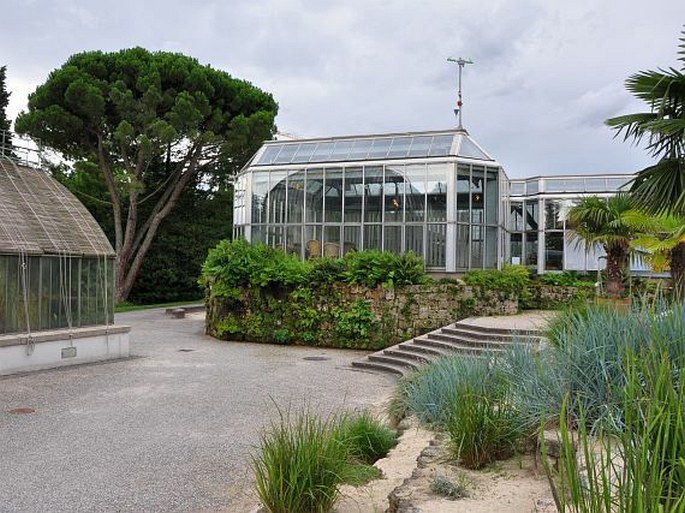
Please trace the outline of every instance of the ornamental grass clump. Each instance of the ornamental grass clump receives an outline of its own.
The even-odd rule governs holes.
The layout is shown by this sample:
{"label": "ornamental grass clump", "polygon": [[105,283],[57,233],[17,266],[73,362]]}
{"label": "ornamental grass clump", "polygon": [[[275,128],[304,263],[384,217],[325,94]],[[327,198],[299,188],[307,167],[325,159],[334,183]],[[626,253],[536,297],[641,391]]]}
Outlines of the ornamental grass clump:
{"label": "ornamental grass clump", "polygon": [[[669,343],[656,337],[646,348],[626,350],[622,367],[625,374],[625,383],[616,386],[620,399],[620,423],[601,423],[595,430],[594,437],[590,434],[582,406],[579,410],[578,434],[574,434],[569,420],[568,397],[564,402],[560,424],[561,454],[558,471],[552,469],[544,456],[545,466],[559,511],[569,511],[582,513],[646,512],[681,513],[685,511],[685,388],[681,380],[681,373],[685,360],[682,355],[673,360],[668,353]],[[574,446],[574,438],[577,438],[578,450]]]}
{"label": "ornamental grass clump", "polygon": [[[491,370],[487,358],[478,358],[467,355],[455,354],[439,359],[434,363],[421,369],[403,381],[402,385],[405,398],[406,412],[416,415],[421,422],[437,428],[445,428],[451,413],[452,405],[460,387],[470,384],[478,384],[488,380]],[[400,401],[396,399],[394,407],[400,408]]]}
{"label": "ornamental grass clump", "polygon": [[335,433],[336,438],[346,445],[349,458],[354,462],[370,465],[387,455],[391,448],[397,444],[397,436],[395,431],[389,428],[375,418],[368,411],[343,417],[340,421]]}
{"label": "ornamental grass clump", "polygon": [[379,458],[385,456],[396,440],[396,435],[367,413],[322,418],[308,411],[293,416],[279,411],[279,420],[261,435],[258,454],[252,460],[257,494],[264,508],[270,513],[329,513],[340,494],[340,484],[358,485],[380,476],[380,471],[371,465]]}
{"label": "ornamental grass clump", "polygon": [[488,368],[487,361],[480,364],[483,368],[481,380],[465,381],[458,384],[450,407],[447,428],[450,438],[450,446],[453,457],[466,467],[472,469],[478,469],[492,462],[510,457],[521,448],[526,434],[521,416],[509,399],[509,386],[497,368]]}
{"label": "ornamental grass clump", "polygon": [[348,470],[347,447],[332,435],[335,429],[335,418],[323,419],[309,412],[304,412],[294,417],[281,413],[279,420],[260,436],[260,451],[253,459],[253,467],[257,494],[264,508],[270,513],[325,513],[330,511],[339,495],[339,486],[345,479]]}

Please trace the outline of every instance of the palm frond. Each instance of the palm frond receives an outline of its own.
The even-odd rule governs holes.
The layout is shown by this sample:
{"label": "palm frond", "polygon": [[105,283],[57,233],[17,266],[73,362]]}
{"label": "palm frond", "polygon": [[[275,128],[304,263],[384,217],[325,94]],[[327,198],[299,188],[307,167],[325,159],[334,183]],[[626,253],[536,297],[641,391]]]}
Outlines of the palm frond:
{"label": "palm frond", "polygon": [[666,159],[637,173],[636,177],[631,183],[630,191],[637,206],[652,214],[673,214],[677,216],[685,216],[685,157],[676,159]]}

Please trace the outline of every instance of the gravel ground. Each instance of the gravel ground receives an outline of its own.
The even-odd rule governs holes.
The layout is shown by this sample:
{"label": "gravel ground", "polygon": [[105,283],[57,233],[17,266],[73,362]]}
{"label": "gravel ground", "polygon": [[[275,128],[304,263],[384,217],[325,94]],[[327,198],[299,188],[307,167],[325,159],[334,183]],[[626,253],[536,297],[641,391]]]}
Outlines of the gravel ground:
{"label": "gravel ground", "polygon": [[[276,407],[300,409],[306,405],[325,414],[342,409],[376,407],[388,397],[396,382],[391,376],[353,370],[349,363],[365,353],[354,351],[218,342],[204,335],[202,315],[194,314],[183,320],[168,319],[161,309],[117,315],[117,323],[131,325],[131,359],[0,377],[0,512],[242,512],[251,503],[249,457],[258,441],[259,431],[278,415]],[[9,411],[28,407],[36,412],[20,415]]]}

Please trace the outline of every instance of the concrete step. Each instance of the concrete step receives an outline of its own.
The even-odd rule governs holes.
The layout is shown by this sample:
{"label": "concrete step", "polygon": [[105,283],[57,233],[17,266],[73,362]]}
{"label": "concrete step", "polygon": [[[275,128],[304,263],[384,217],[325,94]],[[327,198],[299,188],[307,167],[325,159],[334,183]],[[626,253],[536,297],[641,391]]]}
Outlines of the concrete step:
{"label": "concrete step", "polygon": [[528,330],[530,329],[519,330],[511,328],[499,328],[483,326],[461,321],[456,322],[441,329],[448,329],[452,328],[468,330],[468,331],[494,335],[500,335],[509,336],[516,334],[523,336],[544,336],[543,332],[539,330]]}
{"label": "concrete step", "polygon": [[504,349],[511,346],[514,342],[506,341],[497,341],[482,339],[467,338],[467,337],[450,334],[432,332],[425,335],[422,339],[427,338],[431,340],[435,340],[445,342],[449,342],[470,347],[486,349],[491,348],[495,348]]}
{"label": "concrete step", "polygon": [[436,339],[431,337],[432,334],[428,334],[423,337],[416,338],[413,340],[414,344],[419,345],[427,346],[440,349],[440,350],[453,353],[458,352],[474,354],[475,353],[486,353],[490,352],[494,353],[503,352],[505,348],[494,346],[471,345],[455,340],[444,340]]}
{"label": "concrete step", "polygon": [[416,352],[406,349],[400,345],[383,350],[382,354],[388,356],[422,364],[432,363],[434,361],[442,355],[437,356],[433,356],[427,353]]}
{"label": "concrete step", "polygon": [[544,334],[538,330],[517,330],[501,328],[493,328],[461,322],[457,322],[426,334],[374,353],[353,362],[353,366],[388,372],[402,376],[410,373],[445,356],[462,353],[474,356],[485,356],[501,353],[516,343],[523,343],[538,347],[544,339]]}
{"label": "concrete step", "polygon": [[406,342],[401,343],[395,347],[400,347],[404,351],[414,352],[419,354],[426,355],[432,358],[437,359],[449,355],[450,353],[449,351],[445,351],[438,348],[423,345],[414,343],[414,339]]}
{"label": "concrete step", "polygon": [[400,357],[390,356],[383,353],[385,352],[379,352],[371,354],[367,357],[369,361],[374,362],[378,362],[395,366],[406,367],[410,370],[418,370],[421,364],[414,360],[415,361],[408,360],[404,358]]}
{"label": "concrete step", "polygon": [[404,366],[398,366],[387,363],[370,360],[366,357],[352,362],[353,367],[390,373],[401,377],[413,371],[409,368]]}
{"label": "concrete step", "polygon": [[514,342],[534,342],[542,336],[540,333],[533,334],[529,331],[522,333],[512,331],[506,334],[498,333],[492,333],[478,329],[474,329],[470,326],[456,324],[451,326],[445,327],[440,330],[441,333],[472,339],[478,339],[491,341]]}

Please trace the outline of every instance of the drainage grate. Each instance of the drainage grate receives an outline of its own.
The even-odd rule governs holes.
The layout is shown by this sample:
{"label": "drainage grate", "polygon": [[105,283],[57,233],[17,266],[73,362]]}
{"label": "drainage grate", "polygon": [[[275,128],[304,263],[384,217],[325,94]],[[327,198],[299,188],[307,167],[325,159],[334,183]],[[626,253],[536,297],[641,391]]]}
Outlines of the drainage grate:
{"label": "drainage grate", "polygon": [[303,360],[312,361],[323,361],[330,360],[330,357],[322,356],[306,356],[308,357],[303,357]]}
{"label": "drainage grate", "polygon": [[18,415],[23,415],[28,414],[35,413],[35,409],[28,407],[20,407],[9,410],[8,411],[9,414]]}
{"label": "drainage grate", "polygon": [[181,348],[183,349],[179,349],[178,352],[191,352],[195,351],[195,349],[187,348]]}

